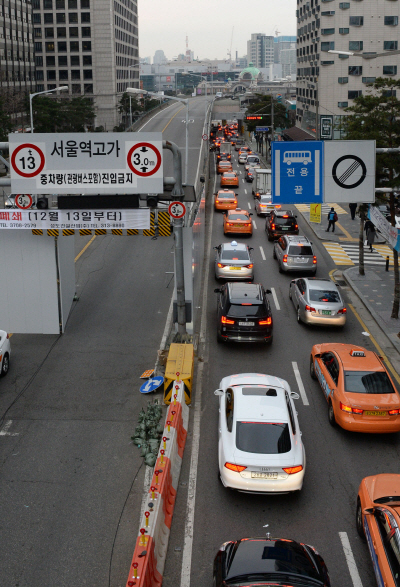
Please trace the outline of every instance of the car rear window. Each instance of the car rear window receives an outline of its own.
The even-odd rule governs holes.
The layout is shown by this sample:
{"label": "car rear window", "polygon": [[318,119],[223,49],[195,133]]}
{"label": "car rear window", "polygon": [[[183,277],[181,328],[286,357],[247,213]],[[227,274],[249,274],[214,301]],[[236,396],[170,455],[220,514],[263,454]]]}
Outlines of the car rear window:
{"label": "car rear window", "polygon": [[288,423],[250,422],[237,422],[236,429],[236,445],[238,449],[245,452],[263,454],[280,454],[289,452],[291,449],[291,442]]}
{"label": "car rear window", "polygon": [[337,291],[331,290],[326,291],[320,290],[310,290],[309,295],[311,301],[315,302],[336,303],[340,303],[340,297]]}
{"label": "car rear window", "polygon": [[229,220],[244,221],[248,221],[249,219],[249,217],[247,215],[243,214],[231,214],[228,216]]}
{"label": "car rear window", "polygon": [[276,216],[274,220],[275,224],[279,225],[280,226],[293,226],[294,228],[295,223],[295,219],[292,217],[284,217]]}
{"label": "car rear window", "polygon": [[221,258],[223,260],[241,260],[241,261],[245,260],[249,260],[249,255],[247,251],[237,251],[229,250],[223,252]]}
{"label": "car rear window", "polygon": [[244,318],[248,317],[257,318],[262,318],[268,316],[268,310],[265,304],[260,304],[249,305],[235,304],[231,304],[227,312],[227,316],[233,318]]}
{"label": "car rear window", "polygon": [[307,245],[291,245],[288,252],[288,255],[293,256],[311,256],[313,255],[313,251],[311,246]]}
{"label": "car rear window", "polygon": [[230,192],[226,193],[220,193],[217,195],[217,199],[236,199],[236,197],[234,193]]}
{"label": "car rear window", "polygon": [[272,197],[267,195],[263,195],[262,197],[261,195],[260,201],[261,203],[266,204],[271,203]]}
{"label": "car rear window", "polygon": [[227,178],[235,178],[236,176],[236,174],[232,173],[224,173],[224,177]]}
{"label": "car rear window", "polygon": [[372,372],[352,371],[344,372],[345,380],[345,391],[355,393],[378,394],[387,394],[394,393],[394,390],[390,380],[386,372]]}

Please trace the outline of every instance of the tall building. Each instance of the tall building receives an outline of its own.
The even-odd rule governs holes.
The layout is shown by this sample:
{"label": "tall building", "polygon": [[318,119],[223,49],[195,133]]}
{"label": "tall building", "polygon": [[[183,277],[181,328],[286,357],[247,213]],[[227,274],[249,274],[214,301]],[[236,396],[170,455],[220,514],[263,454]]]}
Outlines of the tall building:
{"label": "tall building", "polygon": [[[366,84],[373,82],[377,77],[390,77],[399,80],[400,68],[400,55],[391,53],[399,49],[399,3],[391,0],[374,0],[374,2],[351,1],[345,2],[328,2],[320,0],[298,0],[297,20],[298,24],[297,53],[297,100],[296,125],[320,137],[322,116],[324,130],[331,119],[334,129],[333,138],[340,138],[338,128],[342,116],[346,115],[343,109],[353,104],[354,98],[370,91]],[[329,54],[329,50],[341,51],[355,53],[352,55]],[[373,57],[382,53],[385,56]]]}
{"label": "tall building", "polygon": [[34,46],[35,51],[37,91],[53,89],[58,86],[68,85],[70,95],[83,95],[93,98],[96,112],[96,126],[102,126],[110,132],[119,122],[118,103],[121,96],[127,87],[139,85],[137,0],[33,0]]}
{"label": "tall building", "polygon": [[253,63],[254,67],[263,68],[274,62],[274,38],[275,37],[257,33],[251,35],[251,39],[247,43],[247,60],[249,64]]}
{"label": "tall building", "polygon": [[0,20],[2,33],[0,36],[0,54],[1,64],[0,68],[1,76],[1,86],[3,90],[9,89],[9,90],[33,92],[35,87],[35,70],[31,2],[30,0],[15,0],[12,2],[9,0],[4,0],[0,5]]}
{"label": "tall building", "polygon": [[167,59],[165,55],[163,50],[156,50],[153,59],[153,64],[161,65],[166,63],[167,61]]}
{"label": "tall building", "polygon": [[296,54],[296,46],[293,42],[292,46],[286,49],[282,49],[279,56],[280,60],[279,64],[280,63],[282,67],[282,77],[291,76],[294,80],[296,76],[297,63]]}
{"label": "tall building", "polygon": [[274,63],[281,63],[281,58],[280,54],[282,50],[290,49],[295,48],[296,43],[297,39],[296,36],[276,36],[274,39]]}

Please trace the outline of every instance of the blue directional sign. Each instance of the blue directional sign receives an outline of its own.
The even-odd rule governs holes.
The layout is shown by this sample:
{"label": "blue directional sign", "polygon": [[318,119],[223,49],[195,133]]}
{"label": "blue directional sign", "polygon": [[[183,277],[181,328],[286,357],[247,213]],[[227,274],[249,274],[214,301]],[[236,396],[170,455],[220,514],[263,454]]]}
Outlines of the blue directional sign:
{"label": "blue directional sign", "polygon": [[272,195],[274,204],[323,203],[323,141],[309,141],[287,142],[273,141],[272,146]]}
{"label": "blue directional sign", "polygon": [[155,377],[150,379],[140,387],[140,392],[143,393],[149,393],[156,390],[156,389],[162,385],[164,381],[164,377],[160,376]]}
{"label": "blue directional sign", "polygon": [[267,132],[269,131],[269,127],[265,126],[256,126],[256,132]]}

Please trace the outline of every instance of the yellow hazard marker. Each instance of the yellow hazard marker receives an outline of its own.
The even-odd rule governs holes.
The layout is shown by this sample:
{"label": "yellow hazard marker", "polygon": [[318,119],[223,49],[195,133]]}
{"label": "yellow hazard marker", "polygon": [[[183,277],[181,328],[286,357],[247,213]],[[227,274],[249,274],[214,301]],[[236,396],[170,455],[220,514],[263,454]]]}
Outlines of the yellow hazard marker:
{"label": "yellow hazard marker", "polygon": [[47,235],[50,236],[59,236],[59,230],[57,229],[48,229],[47,231]]}
{"label": "yellow hazard marker", "polygon": [[193,344],[184,344],[172,343],[170,346],[165,372],[164,389],[164,403],[170,404],[172,399],[172,393],[176,391],[172,388],[178,372],[179,374],[179,379],[184,383],[185,400],[187,405],[191,403],[191,398],[194,362],[194,351]]}
{"label": "yellow hazard marker", "polygon": [[127,229],[127,235],[138,235],[139,233],[140,232],[136,229]]}
{"label": "yellow hazard marker", "polygon": [[349,265],[353,266],[354,264],[351,259],[344,250],[339,243],[327,242],[322,243],[336,265]]}
{"label": "yellow hazard marker", "polygon": [[159,211],[158,214],[158,227],[159,235],[162,236],[170,236],[171,234],[171,218],[168,211]]}
{"label": "yellow hazard marker", "polygon": [[105,229],[95,229],[94,233],[96,234],[94,235],[103,235],[107,234],[107,230]]}
{"label": "yellow hazard marker", "polygon": [[42,236],[43,234],[43,230],[39,229],[32,229],[32,234],[34,235],[38,235]]}
{"label": "yellow hazard marker", "polygon": [[140,377],[141,378],[150,378],[154,373],[154,369],[149,369],[145,371],[144,371]]}
{"label": "yellow hazard marker", "polygon": [[111,232],[113,235],[117,235],[122,236],[123,234],[123,233],[122,229],[112,229]]}
{"label": "yellow hazard marker", "polygon": [[91,235],[92,235],[92,230],[88,229],[80,229],[79,232],[80,236]]}
{"label": "yellow hazard marker", "polygon": [[150,229],[148,230],[143,230],[143,235],[146,236],[155,236],[155,224],[154,220],[155,216],[154,212],[150,212]]}
{"label": "yellow hazard marker", "polygon": [[75,230],[71,229],[63,229],[62,231],[62,235],[65,236],[70,236],[75,234]]}

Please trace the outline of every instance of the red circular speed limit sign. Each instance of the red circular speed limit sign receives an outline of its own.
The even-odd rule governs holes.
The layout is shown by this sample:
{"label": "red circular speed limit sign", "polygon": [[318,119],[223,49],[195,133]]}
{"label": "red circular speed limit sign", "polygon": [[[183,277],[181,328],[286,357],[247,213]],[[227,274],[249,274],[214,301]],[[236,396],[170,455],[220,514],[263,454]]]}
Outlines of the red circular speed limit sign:
{"label": "red circular speed limit sign", "polygon": [[138,143],[131,147],[127,156],[127,163],[132,172],[141,177],[148,177],[153,175],[157,172],[161,165],[162,159],[160,151],[151,143],[141,142],[143,143]]}
{"label": "red circular speed limit sign", "polygon": [[12,170],[21,177],[30,178],[37,176],[43,169],[45,164],[45,157],[41,149],[33,144],[25,143],[18,146],[13,152],[11,158],[11,162]]}
{"label": "red circular speed limit sign", "polygon": [[186,206],[181,202],[175,201],[170,204],[168,210],[171,217],[175,219],[179,219],[183,217],[185,215],[186,211]]}
{"label": "red circular speed limit sign", "polygon": [[208,135],[207,134],[203,134],[202,137],[202,138],[204,141],[208,140]]}
{"label": "red circular speed limit sign", "polygon": [[32,198],[30,194],[17,194],[15,197],[15,205],[19,208],[25,210],[31,208],[32,204]]}

